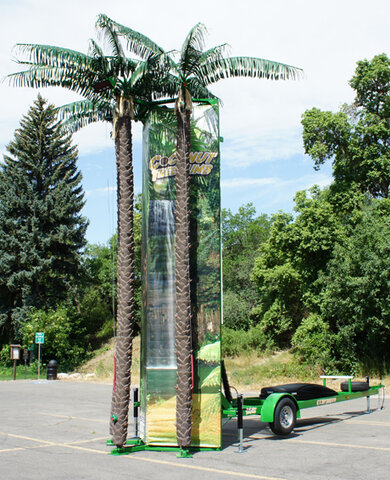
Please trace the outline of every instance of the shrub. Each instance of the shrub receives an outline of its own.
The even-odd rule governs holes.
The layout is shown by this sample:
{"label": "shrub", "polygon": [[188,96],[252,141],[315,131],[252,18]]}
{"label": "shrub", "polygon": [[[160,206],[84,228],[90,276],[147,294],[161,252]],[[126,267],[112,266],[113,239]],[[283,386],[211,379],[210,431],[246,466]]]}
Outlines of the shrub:
{"label": "shrub", "polygon": [[228,289],[224,294],[224,325],[229,328],[237,330],[242,329],[248,329],[251,322],[250,318],[251,306],[249,302],[240,295]]}
{"label": "shrub", "polygon": [[268,352],[274,348],[275,344],[267,338],[262,329],[258,324],[257,326],[251,327],[248,331],[240,330],[234,330],[228,327],[222,326],[222,352],[223,356],[230,356],[232,357],[241,355],[242,353],[255,351],[259,354],[263,354]]}
{"label": "shrub", "polygon": [[79,363],[85,356],[86,349],[82,339],[85,333],[80,326],[81,320],[75,308],[67,305],[60,305],[55,310],[51,309],[47,311],[34,309],[30,314],[29,319],[19,326],[23,345],[25,348],[35,342],[35,333],[40,331],[45,333],[45,342],[42,348],[42,357],[43,361],[57,360],[62,370],[70,369]]}
{"label": "shrub", "polygon": [[332,344],[335,340],[334,336],[330,331],[329,326],[318,314],[312,314],[303,320],[301,324],[297,329],[292,339],[292,343],[295,353],[301,356],[302,362],[307,364],[318,365],[324,368],[332,368],[332,357],[331,352]]}

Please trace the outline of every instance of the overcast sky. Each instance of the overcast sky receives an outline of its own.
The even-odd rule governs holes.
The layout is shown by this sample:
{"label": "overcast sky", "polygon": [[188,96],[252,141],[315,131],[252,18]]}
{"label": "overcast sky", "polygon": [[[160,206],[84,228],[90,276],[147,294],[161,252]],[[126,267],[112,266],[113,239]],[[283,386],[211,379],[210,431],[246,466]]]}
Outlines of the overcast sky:
{"label": "overcast sky", "polygon": [[[179,49],[191,27],[201,20],[208,28],[207,47],[229,43],[231,55],[254,56],[278,61],[303,68],[306,76],[300,81],[275,82],[251,79],[226,79],[211,88],[223,101],[221,112],[221,134],[224,138],[221,154],[222,166],[222,206],[236,211],[240,205],[253,201],[258,213],[272,214],[279,210],[292,211],[295,192],[315,184],[325,185],[330,182],[331,166],[315,172],[310,158],[303,154],[300,119],[305,110],[314,107],[336,111],[345,102],[353,102],[353,92],[347,83],[353,74],[358,60],[382,53],[390,53],[389,19],[390,5],[389,0],[329,0],[325,1],[307,0],[223,0],[198,0],[194,2],[144,0],[138,1],[58,0],[0,0],[2,27],[0,31],[0,76],[17,71],[19,66],[12,62],[12,47],[17,43],[36,43],[56,45],[87,52],[89,38],[96,38],[94,26],[97,15],[102,12],[115,20],[147,35],[167,50]],[[115,188],[114,149],[108,126],[95,124],[76,134],[73,139],[79,146],[79,166],[83,174],[87,203],[84,213],[91,219],[87,238],[93,242],[105,242],[115,229]],[[37,90],[12,88],[4,81],[0,86],[0,153],[4,153],[21,119],[37,96]],[[40,90],[44,97],[57,106],[78,98],[62,89]],[[136,190],[140,192],[141,180],[140,160],[141,148],[141,126],[136,126],[134,139]]]}

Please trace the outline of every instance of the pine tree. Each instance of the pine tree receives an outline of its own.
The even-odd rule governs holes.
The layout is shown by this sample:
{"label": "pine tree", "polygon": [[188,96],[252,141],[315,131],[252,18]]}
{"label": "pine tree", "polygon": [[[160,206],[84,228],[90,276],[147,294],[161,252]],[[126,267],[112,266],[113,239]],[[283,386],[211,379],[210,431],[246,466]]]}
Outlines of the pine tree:
{"label": "pine tree", "polygon": [[39,96],[22,120],[13,140],[7,147],[7,152],[0,170],[0,340],[18,340],[18,323],[26,319],[26,310],[32,307],[43,308],[54,306],[69,295],[81,273],[79,253],[86,242],[85,235],[88,222],[80,213],[84,203],[84,194],[81,184],[82,176],[76,165],[78,153],[76,147],[72,145],[71,135],[65,132],[57,118],[54,106]]}

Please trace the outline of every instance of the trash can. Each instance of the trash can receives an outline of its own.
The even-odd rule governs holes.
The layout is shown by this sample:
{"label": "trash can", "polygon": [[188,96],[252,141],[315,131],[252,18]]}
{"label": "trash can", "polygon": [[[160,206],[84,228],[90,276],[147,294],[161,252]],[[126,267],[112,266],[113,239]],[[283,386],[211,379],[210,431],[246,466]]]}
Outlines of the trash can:
{"label": "trash can", "polygon": [[47,367],[47,380],[57,380],[58,364],[59,363],[55,360],[50,360]]}

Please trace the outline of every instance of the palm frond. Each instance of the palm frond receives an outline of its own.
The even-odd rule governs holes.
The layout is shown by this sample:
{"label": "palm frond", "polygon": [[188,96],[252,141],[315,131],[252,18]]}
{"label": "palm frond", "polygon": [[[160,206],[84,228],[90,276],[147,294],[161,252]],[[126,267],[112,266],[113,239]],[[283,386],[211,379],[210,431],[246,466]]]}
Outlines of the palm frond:
{"label": "palm frond", "polygon": [[175,66],[169,56],[165,54],[155,54],[151,55],[148,59],[144,61],[140,61],[137,67],[134,71],[131,77],[130,85],[133,87],[138,83],[139,85],[143,79],[147,77],[153,78],[155,86],[163,85],[162,84],[164,81],[165,76],[167,76],[171,68]]}
{"label": "palm frond", "polygon": [[216,61],[225,58],[227,53],[230,48],[231,47],[227,44],[224,44],[217,46],[210,49],[202,53],[202,54],[199,59],[199,63],[200,65],[207,64],[205,63]]}
{"label": "palm frond", "polygon": [[194,49],[199,51],[203,51],[204,47],[205,37],[207,30],[204,24],[199,22],[191,29],[184,42],[181,51],[183,56],[188,48]]}
{"label": "palm frond", "polygon": [[55,66],[44,67],[32,65],[28,70],[14,73],[7,76],[9,82],[12,86],[21,87],[43,88],[50,86],[60,86],[62,82],[64,82],[69,73],[69,70],[60,69]]}
{"label": "palm frond", "polygon": [[182,47],[180,60],[179,62],[181,70],[184,76],[185,77],[193,71],[195,67],[199,66],[199,62],[204,46],[204,38],[206,31],[207,33],[206,27],[201,23],[197,23],[191,30],[187,36],[184,42]]}
{"label": "palm frond", "polygon": [[203,389],[209,387],[219,387],[221,383],[221,367],[217,366],[204,378],[201,384],[201,388]]}
{"label": "palm frond", "polygon": [[111,19],[104,14],[100,14],[96,24],[99,28],[103,28],[107,25],[126,40],[129,51],[144,59],[148,59],[151,55],[164,53],[164,50],[149,38],[146,36],[138,32],[116,22]]}
{"label": "palm frond", "polygon": [[[68,68],[73,67],[89,67],[91,64],[91,57],[81,52],[59,47],[49,45],[29,44],[17,44],[14,48],[16,53],[27,57],[27,60],[37,65],[46,66],[56,66],[60,67],[67,66]],[[24,63],[24,60],[19,60],[19,63]]]}
{"label": "palm frond", "polygon": [[59,117],[63,122],[63,127],[71,133],[77,131],[87,125],[100,121],[105,121],[109,122],[112,121],[112,112],[113,108],[110,102],[98,101],[100,102],[92,102],[88,100],[79,101],[64,105],[56,109],[59,115]]}
{"label": "palm frond", "polygon": [[96,23],[96,27],[98,32],[98,36],[105,40],[109,46],[113,55],[118,58],[124,58],[125,56],[116,28],[113,21],[105,15],[99,15],[98,19]]}
{"label": "palm frond", "polygon": [[152,92],[152,100],[159,100],[167,98],[168,99],[172,99],[177,97],[181,86],[181,82],[180,82],[178,77],[169,73],[164,77],[164,81],[159,83],[158,88],[154,88]]}
{"label": "palm frond", "polygon": [[88,54],[89,56],[95,58],[99,58],[104,57],[104,54],[102,48],[98,45],[96,41],[92,39],[89,40],[89,45]]}
{"label": "palm frond", "polygon": [[200,99],[201,98],[207,99],[214,98],[218,98],[213,94],[208,89],[206,85],[202,84],[201,79],[200,79],[196,76],[192,77],[187,80],[187,87],[192,97]]}
{"label": "palm frond", "polygon": [[197,355],[197,359],[200,360],[207,362],[218,362],[220,359],[220,350],[221,346],[220,341],[216,341],[216,342],[202,346],[199,350]]}
{"label": "palm frond", "polygon": [[54,87],[59,86],[68,89],[85,97],[92,101],[112,95],[110,92],[96,93],[93,86],[104,79],[96,73],[92,71],[80,72],[70,69],[60,68],[53,66],[47,66],[43,67],[33,65],[27,70],[11,74],[6,77],[11,86],[37,88]]}
{"label": "palm frond", "polygon": [[232,77],[243,77],[262,78],[276,80],[298,79],[302,77],[303,73],[302,69],[281,63],[264,59],[249,57],[227,57],[229,58],[218,59],[204,64],[200,66],[199,70],[204,80],[206,85],[217,82],[221,79]]}

